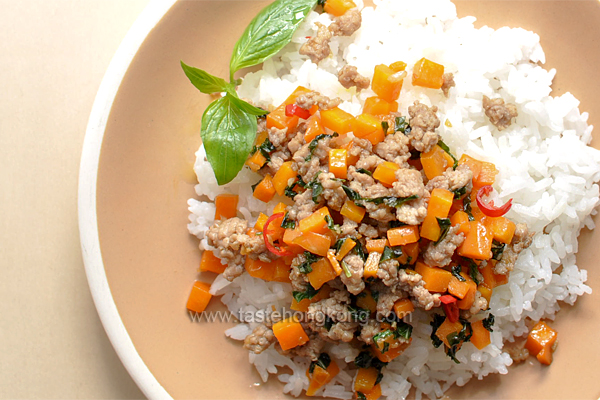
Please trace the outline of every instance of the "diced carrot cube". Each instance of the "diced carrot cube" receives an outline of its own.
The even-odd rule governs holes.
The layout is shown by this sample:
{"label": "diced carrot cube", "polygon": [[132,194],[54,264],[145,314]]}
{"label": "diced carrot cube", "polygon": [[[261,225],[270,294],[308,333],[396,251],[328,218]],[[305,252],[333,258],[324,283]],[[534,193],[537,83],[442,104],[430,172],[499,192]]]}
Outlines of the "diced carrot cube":
{"label": "diced carrot cube", "polygon": [[390,229],[387,232],[387,237],[389,242],[391,246],[405,245],[416,242],[420,239],[418,228],[418,226],[410,226],[408,225]]}
{"label": "diced carrot cube", "polygon": [[414,65],[413,72],[412,82],[414,86],[420,86],[435,89],[440,89],[443,84],[444,66],[431,61],[425,58],[423,58]]}
{"label": "diced carrot cube", "polygon": [[364,104],[363,111],[364,114],[368,114],[376,116],[386,116],[393,112],[397,112],[398,108],[398,104],[395,100],[390,102],[378,97],[374,96],[366,99]]}
{"label": "diced carrot cube", "polygon": [[462,233],[466,235],[470,229],[469,218],[467,213],[461,210],[454,213],[450,219],[452,226],[459,226],[458,231],[457,229],[456,234]]}
{"label": "diced carrot cube", "polygon": [[461,256],[481,260],[486,260],[492,257],[491,249],[493,241],[493,234],[490,229],[487,228],[484,223],[477,221],[470,221],[470,229],[463,242],[456,252]]}
{"label": "diced carrot cube", "polygon": [[321,118],[319,116],[313,115],[308,120],[306,125],[305,140],[306,143],[310,143],[316,136],[326,133],[321,122]]}
{"label": "diced carrot cube", "polygon": [[461,331],[463,327],[462,323],[458,322],[459,321],[454,322],[450,322],[449,318],[445,318],[444,322],[439,326],[435,333],[438,338],[448,347],[450,347],[447,337],[449,335],[452,333],[457,333]]}
{"label": "diced carrot cube", "polygon": [[372,313],[376,311],[377,307],[377,302],[373,297],[372,293],[369,289],[365,289],[361,294],[362,295],[358,296],[356,302],[358,307],[365,309],[367,309]]}
{"label": "diced carrot cube", "polygon": [[361,222],[366,212],[365,208],[361,207],[357,205],[353,202],[349,200],[346,200],[340,212],[340,214],[349,219],[357,223]]}
{"label": "diced carrot cube", "polygon": [[250,157],[249,157],[245,164],[253,171],[256,172],[262,168],[267,161],[263,154],[259,151],[257,151]]}
{"label": "diced carrot cube", "polygon": [[237,207],[239,199],[239,195],[227,194],[216,195],[215,200],[216,211],[215,214],[215,220],[219,220],[223,218],[227,219],[235,217],[237,214]]}
{"label": "diced carrot cube", "polygon": [[320,289],[322,285],[336,278],[338,275],[335,271],[330,263],[327,258],[322,258],[315,262],[311,266],[312,272],[308,273],[307,275],[310,283],[314,289]]}
{"label": "diced carrot cube", "polygon": [[397,61],[389,65],[390,69],[391,69],[396,72],[405,71],[407,65],[405,62],[401,61]]}
{"label": "diced carrot cube", "polygon": [[470,340],[473,345],[480,350],[484,348],[491,343],[490,332],[483,326],[483,322],[481,320],[473,323],[471,325],[473,332],[473,334]]}
{"label": "diced carrot cube", "polygon": [[453,202],[454,194],[448,190],[436,188],[432,192],[429,201],[427,215],[422,224],[420,233],[421,237],[434,241],[438,240],[441,232],[437,218],[447,218],[448,214]]}
{"label": "diced carrot cube", "polygon": [[352,166],[356,164],[360,158],[360,156],[358,155],[351,155],[351,153],[350,153],[354,146],[354,143],[355,142],[351,141],[346,144],[341,146],[341,148],[347,150],[347,164],[348,166]]}
{"label": "diced carrot cube", "polygon": [[480,272],[483,278],[485,285],[491,289],[495,288],[497,286],[493,269],[492,261],[488,261],[484,266],[480,266],[479,268],[479,272]]}
{"label": "diced carrot cube", "polygon": [[187,309],[191,311],[199,313],[204,311],[212,297],[210,293],[210,285],[206,283],[198,281],[195,281],[191,292],[187,302]]}
{"label": "diced carrot cube", "polygon": [[327,0],[324,5],[324,11],[335,16],[340,16],[345,14],[349,10],[356,7],[356,4],[351,0]]}
{"label": "diced carrot cube", "polygon": [[[390,362],[401,354],[408,348],[412,341],[411,337],[408,342],[400,342],[392,336],[390,336],[384,340],[372,345],[373,352],[378,359],[383,362]],[[384,347],[383,341],[389,343],[389,347],[386,352],[382,353],[379,346]]]}
{"label": "diced carrot cube", "polygon": [[350,238],[346,238],[336,257],[337,260],[340,261],[356,246],[356,242],[352,239]]}
{"label": "diced carrot cube", "polygon": [[321,110],[320,113],[322,125],[327,128],[339,134],[344,134],[352,131],[353,127],[354,116],[344,111],[337,107],[327,110]]}
{"label": "diced carrot cube", "polygon": [[468,286],[468,290],[466,294],[462,299],[457,301],[458,308],[462,310],[467,310],[471,308],[475,299],[477,290],[477,286],[474,281],[470,280],[466,282]]}
{"label": "diced carrot cube", "polygon": [[440,146],[436,145],[429,152],[425,153],[421,153],[420,158],[422,166],[426,176],[430,180],[437,176],[441,176],[445,170],[453,166],[454,162],[450,155],[443,150]]}
{"label": "diced carrot cube", "polygon": [[326,217],[331,216],[328,207],[325,206],[317,210],[307,217],[304,218],[299,221],[298,226],[300,230],[303,234],[309,232],[325,233],[327,226]]}
{"label": "diced carrot cube", "polygon": [[418,241],[416,242],[407,244],[403,246],[402,245],[403,257],[404,255],[408,258],[400,263],[405,264],[412,264],[416,263],[419,253],[420,250]]}
{"label": "diced carrot cube", "polygon": [[448,292],[459,299],[463,299],[468,293],[470,289],[469,281],[473,280],[465,273],[461,272],[460,275],[463,277],[464,281],[461,281],[453,275],[451,279],[448,286]]}
{"label": "diced carrot cube", "polygon": [[294,239],[293,244],[297,245],[314,254],[324,257],[326,257],[329,249],[331,245],[331,239],[324,235],[309,231]]}
{"label": "diced carrot cube", "polygon": [[223,273],[227,265],[222,264],[220,259],[214,255],[213,251],[205,250],[202,255],[199,269],[201,273],[207,271],[218,273],[218,274]]}
{"label": "diced carrot cube", "polygon": [[431,267],[421,262],[416,263],[415,271],[422,276],[422,278],[425,283],[424,288],[430,291],[433,292],[443,293],[447,291],[452,275],[449,271],[439,268],[435,267]]}
{"label": "diced carrot cube", "polygon": [[405,298],[399,300],[395,302],[393,307],[394,311],[398,317],[402,319],[403,318],[409,314],[414,311],[414,306],[410,300],[411,299]]}
{"label": "diced carrot cube", "polygon": [[397,100],[400,94],[403,85],[404,77],[406,76],[406,72],[402,71],[396,71],[389,67],[383,64],[380,64],[375,67],[373,78],[371,86],[374,92],[381,98],[389,102]]}
{"label": "diced carrot cube", "polygon": [[338,374],[340,370],[335,361],[331,360],[326,370],[322,369],[320,366],[316,365],[311,375],[307,369],[307,376],[309,379],[309,386],[306,391],[306,396],[314,396],[319,389],[327,384]]}
{"label": "diced carrot cube", "polygon": [[368,391],[362,392],[365,397],[366,400],[377,400],[381,397],[382,393],[380,384],[376,384],[372,389]]}
{"label": "diced carrot cube", "polygon": [[485,298],[489,306],[491,299],[491,295],[492,297],[493,290],[487,286],[488,285],[484,283],[479,285],[478,286],[477,290],[481,293],[481,296]]}
{"label": "diced carrot cube", "polygon": [[292,303],[290,307],[291,310],[303,312],[307,312],[309,305],[318,301],[328,298],[331,292],[331,287],[325,284],[313,298],[309,299],[304,299],[299,302],[297,302],[295,298],[292,299]]}
{"label": "diced carrot cube", "polygon": [[504,217],[486,217],[486,224],[491,230],[493,234],[494,239],[502,243],[509,244],[511,243],[516,227],[515,223]]}
{"label": "diced carrot cube", "polygon": [[276,192],[271,176],[268,173],[259,184],[255,187],[253,194],[254,197],[266,203],[272,200]]}
{"label": "diced carrot cube", "polygon": [[329,152],[329,172],[333,173],[336,178],[345,179],[347,178],[347,149],[330,149]]}
{"label": "diced carrot cube", "polygon": [[385,135],[382,124],[380,119],[372,115],[368,114],[362,114],[355,118],[353,125],[353,132],[355,136],[361,138],[369,140],[374,146],[385,139]]}
{"label": "diced carrot cube", "polygon": [[396,175],[396,171],[401,168],[395,163],[386,161],[378,165],[373,173],[373,178],[377,180],[385,186],[388,187],[392,187],[393,183],[397,181]]}
{"label": "diced carrot cube", "polygon": [[273,324],[273,332],[281,347],[284,351],[296,347],[300,346],[308,342],[309,338],[301,325],[295,318],[291,317]]}
{"label": "diced carrot cube", "polygon": [[388,240],[386,239],[370,239],[366,241],[366,247],[368,252],[376,252],[383,253],[384,249],[388,244]]}
{"label": "diced carrot cube", "polygon": [[508,272],[505,274],[495,274],[494,272],[495,287],[503,285],[508,283],[509,278],[509,274]]}
{"label": "diced carrot cube", "polygon": [[291,116],[287,116],[285,111],[286,105],[284,104],[269,113],[266,118],[267,128],[287,129],[287,133],[290,134],[294,131],[297,126],[299,121],[299,117],[295,115]]}
{"label": "diced carrot cube", "polygon": [[374,387],[376,382],[379,375],[379,370],[373,366],[369,368],[359,368],[357,372],[355,381],[354,386],[354,391],[358,392],[362,392],[369,391]]}
{"label": "diced carrot cube", "polygon": [[552,349],[557,339],[557,332],[546,324],[544,321],[539,321],[529,333],[525,346],[529,353],[536,356],[541,363],[548,365],[552,362]]}
{"label": "diced carrot cube", "polygon": [[292,168],[293,162],[291,161],[287,161],[282,164],[275,174],[273,178],[273,183],[276,193],[280,195],[284,195],[285,189],[293,182],[292,179],[295,181],[297,176],[297,172]]}

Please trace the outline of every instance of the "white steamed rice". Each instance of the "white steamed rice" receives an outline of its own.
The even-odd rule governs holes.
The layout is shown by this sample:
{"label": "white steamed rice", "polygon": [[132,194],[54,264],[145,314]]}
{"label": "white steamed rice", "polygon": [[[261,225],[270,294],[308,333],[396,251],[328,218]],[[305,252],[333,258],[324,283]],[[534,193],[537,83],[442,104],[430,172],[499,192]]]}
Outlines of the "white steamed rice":
{"label": "white steamed rice", "polygon": [[[341,108],[355,115],[360,114],[365,98],[375,95],[370,89],[357,93],[338,84],[336,72],[345,64],[355,65],[361,74],[372,78],[374,65],[402,60],[411,66],[422,57],[441,63],[456,76],[448,100],[438,91],[416,87],[406,78],[399,102],[401,112],[406,115],[408,106],[416,100],[438,106],[441,125],[438,132],[456,155],[466,154],[495,164],[499,171],[495,187],[502,203],[512,197],[514,205],[507,216],[514,221],[524,222],[536,233],[532,245],[521,254],[507,284],[495,289],[490,306],[496,318],[496,328],[491,335],[492,344],[479,351],[470,342],[463,345],[457,356],[461,363],[457,365],[446,356],[442,348],[434,349],[429,338],[431,331],[426,313],[416,311],[411,322],[414,326],[412,346],[385,368],[381,391],[389,399],[404,399],[414,386],[417,397],[439,398],[453,383],[462,386],[474,376],[480,379],[491,373],[506,373],[513,360],[502,350],[504,342],[527,332],[526,319],[554,318],[561,300],[572,305],[579,296],[592,291],[586,284],[587,272],[576,266],[577,238],[583,226],[591,229],[599,200],[600,152],[588,146],[593,128],[587,125],[588,114],[578,111],[579,101],[569,93],[556,97],[550,96],[555,70],[548,71],[539,66],[546,60],[537,35],[519,28],[474,28],[475,17],[457,18],[455,6],[448,0],[375,0],[376,8],[364,8],[362,28],[351,37],[334,37],[331,43],[332,55],[317,66],[298,53],[299,46],[315,33],[314,23],[318,21],[326,25],[331,22],[329,15],[311,12],[295,34],[292,42],[275,57],[265,62],[262,70],[246,75],[238,93],[263,107],[280,104],[299,85],[342,99]],[[244,274],[230,283],[219,275],[210,289],[235,314],[287,308],[291,302],[290,284],[263,281]],[[245,168],[231,184],[219,187],[201,146],[194,169],[201,184],[196,186],[197,195],[212,200],[220,193],[240,194],[240,213],[253,224],[259,212],[271,212],[278,199],[267,205],[252,197],[250,185],[260,180],[258,175]],[[302,359],[289,360],[271,348],[259,355],[250,354],[249,358],[264,381],[287,366],[293,373],[280,373],[277,378],[285,384],[283,392],[298,396],[309,385],[305,373],[308,363]],[[482,95],[502,98],[517,105],[519,116],[510,128],[500,133],[489,123],[482,108]],[[189,231],[200,239],[200,249],[210,249],[203,235],[213,222],[215,207],[212,202],[189,199],[190,218]],[[322,395],[343,399],[352,399],[352,375],[343,371],[322,390]],[[345,344],[327,349],[341,368],[352,361],[359,351]],[[256,322],[243,322],[225,334],[240,341],[250,333]]]}

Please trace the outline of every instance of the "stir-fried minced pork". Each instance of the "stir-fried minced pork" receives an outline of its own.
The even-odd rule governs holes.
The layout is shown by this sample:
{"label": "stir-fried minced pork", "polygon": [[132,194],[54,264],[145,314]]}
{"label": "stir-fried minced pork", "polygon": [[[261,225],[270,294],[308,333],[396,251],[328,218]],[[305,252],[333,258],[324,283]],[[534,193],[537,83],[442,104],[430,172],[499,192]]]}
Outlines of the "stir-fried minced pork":
{"label": "stir-fried minced pork", "polygon": [[329,26],[329,30],[333,36],[350,36],[356,31],[360,28],[362,21],[361,13],[357,8],[353,8],[345,13],[341,16],[335,18]]}
{"label": "stir-fried minced pork", "polygon": [[335,179],[335,175],[331,173],[324,173],[319,174],[318,179],[321,184],[323,188],[322,195],[329,207],[335,210],[339,211],[342,207],[347,197],[342,187],[342,183],[338,180]]}
{"label": "stir-fried minced pork", "polygon": [[346,272],[340,275],[342,282],[345,284],[348,291],[353,294],[357,294],[363,291],[365,287],[365,284],[363,280],[364,264],[363,260],[357,255],[352,254],[345,257],[342,261],[345,267],[345,271],[351,276],[346,275]]}
{"label": "stir-fried minced pork", "polygon": [[425,196],[408,202],[402,205],[396,209],[396,219],[399,221],[408,225],[418,225],[422,223],[425,218],[427,214],[427,208],[429,196],[429,192],[424,192]]}
{"label": "stir-fried minced pork", "polygon": [[398,271],[399,263],[396,259],[392,259],[380,263],[377,273],[377,278],[381,279],[384,284],[388,286],[395,285],[398,281]]}
{"label": "stir-fried minced pork", "polygon": [[332,34],[327,27],[317,22],[316,25],[318,28],[316,35],[310,39],[300,47],[299,52],[301,55],[305,55],[309,57],[313,63],[318,64],[322,60],[328,57],[331,52],[329,44]]}
{"label": "stir-fried minced pork", "polygon": [[429,107],[416,100],[414,104],[408,108],[410,119],[410,123],[411,131],[409,136],[411,146],[417,151],[425,153],[429,152],[439,141],[439,137],[435,130],[440,126],[440,121],[436,114],[438,110],[436,106]]}
{"label": "stir-fried minced pork", "polygon": [[512,120],[518,116],[518,112],[516,106],[511,103],[505,103],[504,99],[500,98],[491,99],[484,95],[482,103],[486,115],[494,126],[496,126],[499,131],[501,131],[507,128],[512,124]]}
{"label": "stir-fried minced pork", "polygon": [[455,87],[455,84],[454,77],[453,73],[445,73],[443,76],[443,83],[441,88],[445,96],[448,97],[449,95],[450,88]]}
{"label": "stir-fried minced pork", "polygon": [[337,98],[332,99],[317,92],[312,91],[307,93],[301,94],[296,100],[296,104],[300,107],[307,110],[312,108],[315,104],[319,106],[320,109],[327,110],[337,107],[341,103],[341,99]]}
{"label": "stir-fried minced pork", "polygon": [[414,169],[400,168],[395,172],[396,182],[393,183],[393,189],[396,196],[401,197],[417,196],[420,198],[427,197],[422,177],[419,171]]}
{"label": "stir-fried minced pork", "polygon": [[371,319],[366,324],[362,325],[360,332],[359,339],[360,340],[367,344],[373,344],[373,337],[381,332],[381,327],[379,323],[375,320]]}
{"label": "stir-fried minced pork", "polygon": [[[279,345],[275,347],[280,354],[292,356],[306,357],[312,361],[316,361],[321,353],[323,348],[327,342],[316,332],[312,332],[309,335],[309,340],[306,344],[284,351],[283,351]],[[311,325],[307,324],[303,325],[307,327]]]}
{"label": "stir-fried minced pork", "polygon": [[450,168],[440,175],[428,181],[426,187],[428,191],[432,191],[433,189],[438,188],[453,191],[460,189],[465,188],[468,193],[472,187],[471,182],[474,175],[467,164],[459,164],[455,170]]}
{"label": "stir-fried minced pork", "polygon": [[370,79],[359,74],[356,67],[349,65],[345,65],[338,73],[338,80],[342,86],[348,89],[352,87],[356,87],[356,90],[359,91],[366,89],[370,86]]}
{"label": "stir-fried minced pork", "polygon": [[271,329],[262,324],[255,327],[252,333],[245,338],[244,343],[244,348],[249,350],[256,354],[260,354],[276,341],[275,335]]}
{"label": "stir-fried minced pork", "polygon": [[454,227],[450,227],[445,237],[437,244],[433,242],[429,243],[423,255],[423,258],[426,264],[433,266],[443,267],[449,265],[455,252],[456,248],[462,244],[465,238],[464,233],[457,233],[460,227],[455,225]]}
{"label": "stir-fried minced pork", "polygon": [[309,216],[318,208],[318,204],[313,201],[311,188],[307,190],[294,196],[294,205],[289,208],[288,213],[289,218],[293,220],[300,220]]}
{"label": "stir-fried minced pork", "polygon": [[387,135],[383,142],[380,143],[375,146],[375,153],[384,160],[394,162],[399,165],[404,165],[406,161],[410,158],[409,143],[409,138],[401,132]]}
{"label": "stir-fried minced pork", "polygon": [[494,267],[494,272],[497,274],[502,274],[504,275],[513,270],[515,264],[519,254],[531,245],[534,233],[528,231],[527,225],[519,222],[516,227],[511,243],[505,247],[501,258]]}
{"label": "stir-fried minced pork", "polygon": [[301,272],[298,267],[306,261],[306,258],[304,254],[300,254],[293,259],[290,269],[290,279],[293,290],[298,291],[303,291],[307,289],[308,279],[307,275]]}

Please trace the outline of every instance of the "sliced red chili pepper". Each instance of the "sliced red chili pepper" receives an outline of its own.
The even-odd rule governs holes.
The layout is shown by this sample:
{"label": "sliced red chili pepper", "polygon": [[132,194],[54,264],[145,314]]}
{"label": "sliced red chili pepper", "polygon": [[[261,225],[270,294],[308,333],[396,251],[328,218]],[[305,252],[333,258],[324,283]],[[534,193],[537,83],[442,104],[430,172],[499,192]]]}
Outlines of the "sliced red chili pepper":
{"label": "sliced red chili pepper", "polygon": [[286,104],[285,112],[286,116],[290,117],[295,115],[303,119],[308,119],[311,115],[309,111],[309,110],[304,109],[295,104],[288,104],[287,106]]}
{"label": "sliced red chili pepper", "polygon": [[269,231],[268,230],[269,225],[275,220],[279,218],[283,218],[285,213],[276,213],[269,217],[265,223],[263,229],[263,237],[265,245],[270,252],[278,256],[285,256],[294,255],[291,252],[284,250],[279,249],[272,244],[268,238]]}
{"label": "sliced red chili pepper", "polygon": [[493,200],[487,203],[483,200],[483,196],[485,196],[491,193],[493,189],[489,184],[485,186],[481,187],[477,193],[476,199],[478,206],[483,213],[484,214],[489,217],[499,217],[504,215],[511,209],[512,205],[512,198],[503,205],[499,207],[496,207]]}
{"label": "sliced red chili pepper", "polygon": [[456,303],[457,301],[457,300],[454,296],[450,295],[444,295],[440,297],[440,302],[441,300],[442,304],[449,304]]}
{"label": "sliced red chili pepper", "polygon": [[[442,306],[446,315],[446,316],[451,323],[457,322],[459,318],[459,310],[456,298],[450,295],[446,295],[439,298],[442,302]],[[447,299],[452,297],[452,300]]]}

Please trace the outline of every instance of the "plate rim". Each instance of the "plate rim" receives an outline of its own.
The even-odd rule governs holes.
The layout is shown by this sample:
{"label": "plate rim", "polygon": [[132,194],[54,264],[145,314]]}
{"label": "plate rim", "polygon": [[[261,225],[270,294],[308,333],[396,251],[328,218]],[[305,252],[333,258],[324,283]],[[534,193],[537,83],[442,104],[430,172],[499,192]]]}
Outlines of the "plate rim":
{"label": "plate rim", "polygon": [[150,0],[124,37],[105,72],[94,101],[85,133],[79,170],[78,191],[78,221],[82,254],[88,283],[97,312],[108,337],[119,358],[134,381],[148,399],[173,399],[157,380],[146,365],[137,351],[123,323],[111,293],[105,270],[100,247],[97,216],[97,183],[100,154],[107,122],[115,99],[127,70],[147,36],[171,8],[177,0]]}

